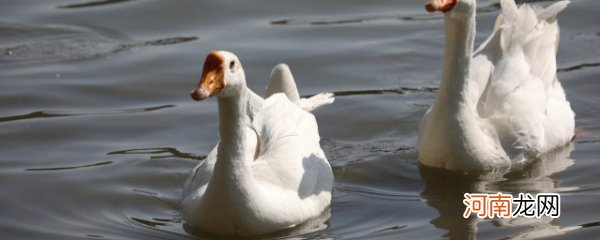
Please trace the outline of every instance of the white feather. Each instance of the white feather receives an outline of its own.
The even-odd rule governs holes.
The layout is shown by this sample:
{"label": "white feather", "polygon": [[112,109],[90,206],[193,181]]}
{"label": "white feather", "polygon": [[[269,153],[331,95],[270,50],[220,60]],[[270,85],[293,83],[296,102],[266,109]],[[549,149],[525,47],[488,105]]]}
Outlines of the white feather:
{"label": "white feather", "polygon": [[333,172],[319,144],[320,139],[316,120],[313,115],[288,99],[284,93],[275,93],[263,100],[246,87],[243,79],[243,86],[235,96],[226,98],[219,97],[220,127],[220,141],[204,161],[193,170],[185,183],[182,202],[182,211],[184,220],[193,226],[207,232],[228,235],[252,235],[273,232],[291,227],[317,217],[327,209],[331,201],[331,193],[333,185]]}
{"label": "white feather", "polygon": [[299,95],[294,78],[288,66],[282,63],[275,66],[271,73],[270,82],[267,88],[265,96],[268,97],[277,93],[284,93],[290,101],[299,105],[303,109],[310,112],[319,107],[330,104],[334,102],[334,97],[333,93],[321,93],[308,98],[300,98]]}
{"label": "white feather", "polygon": [[[492,34],[478,49],[470,60],[463,63],[456,59],[464,58],[459,54],[471,52],[475,26],[474,12],[468,17],[459,19],[446,16],[447,34],[466,33],[460,36],[447,36],[447,48],[457,46],[465,49],[446,51],[446,72],[436,102],[421,121],[419,149],[419,161],[425,165],[458,170],[486,170],[507,168],[513,163],[527,160],[568,144],[574,133],[574,114],[559,82],[556,76],[556,55],[559,38],[559,28],[556,19],[556,14],[565,8],[569,1],[558,2],[544,9],[530,6],[526,4],[519,7],[511,0],[501,0],[502,13],[497,20]],[[475,0],[461,0],[458,4],[470,1],[475,8]],[[446,96],[444,100],[440,100],[440,95]],[[464,67],[469,71],[461,71]]]}

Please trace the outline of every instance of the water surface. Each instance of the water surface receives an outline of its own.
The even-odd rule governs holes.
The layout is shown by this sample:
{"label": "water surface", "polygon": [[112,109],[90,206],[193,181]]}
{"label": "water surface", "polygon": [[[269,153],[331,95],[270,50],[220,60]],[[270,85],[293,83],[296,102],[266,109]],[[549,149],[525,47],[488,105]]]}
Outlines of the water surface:
{"label": "water surface", "polygon": [[[553,236],[557,239],[592,239],[600,235],[600,178],[596,172],[600,167],[600,39],[599,19],[600,2],[593,0],[575,0],[559,18],[562,29],[561,45],[558,55],[559,76],[577,115],[577,126],[582,134],[572,145],[523,170],[504,177],[475,178],[460,176],[419,167],[416,158],[416,128],[420,118],[433,100],[440,77],[444,33],[442,17],[425,13],[422,0],[388,1],[331,0],[327,1],[273,0],[234,1],[230,0],[191,1],[107,0],[3,0],[0,12],[0,203],[0,234],[6,239],[207,239],[215,237],[185,228],[178,208],[183,181],[191,168],[202,161],[218,140],[216,100],[194,103],[188,94],[199,78],[204,57],[209,50],[222,49],[236,52],[245,66],[249,88],[263,94],[271,67],[280,62],[289,63],[303,95],[329,90],[338,93],[335,104],[316,111],[324,149],[334,169],[336,184],[331,211],[324,216],[327,222],[308,224],[302,228],[261,237],[276,238],[411,239],[467,238],[496,239]],[[559,192],[562,196],[562,214],[559,219],[515,220],[510,221],[463,219],[462,193],[467,192]],[[479,1],[477,44],[487,37],[499,10],[497,0]]]}

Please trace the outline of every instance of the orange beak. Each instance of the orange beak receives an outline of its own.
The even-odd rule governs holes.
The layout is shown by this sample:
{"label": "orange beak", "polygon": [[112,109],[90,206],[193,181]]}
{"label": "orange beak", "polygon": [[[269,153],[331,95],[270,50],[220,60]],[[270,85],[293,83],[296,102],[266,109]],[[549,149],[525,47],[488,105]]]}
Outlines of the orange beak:
{"label": "orange beak", "polygon": [[447,12],[451,10],[455,7],[458,2],[458,0],[428,0],[428,1],[425,7],[427,11],[433,13],[437,11],[443,12]]}
{"label": "orange beak", "polygon": [[201,79],[199,83],[191,92],[191,96],[194,100],[198,101],[203,100],[209,97],[219,93],[225,86],[224,75],[224,65],[223,67],[224,60],[223,56],[215,51],[211,51],[207,56],[204,64],[203,71]]}

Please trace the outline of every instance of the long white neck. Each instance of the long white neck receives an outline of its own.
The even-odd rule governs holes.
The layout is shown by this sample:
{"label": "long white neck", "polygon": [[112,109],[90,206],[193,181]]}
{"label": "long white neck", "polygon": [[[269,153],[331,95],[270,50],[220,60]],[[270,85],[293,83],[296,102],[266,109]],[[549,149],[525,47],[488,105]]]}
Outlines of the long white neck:
{"label": "long white neck", "polygon": [[443,65],[443,75],[435,105],[443,108],[451,114],[456,113],[460,105],[466,101],[466,91],[470,77],[470,67],[473,51],[474,39],[476,30],[475,15],[475,11],[473,8],[472,11],[463,17],[459,18],[453,17],[446,13],[445,20],[445,24],[446,38],[444,60]]}
{"label": "long white neck", "polygon": [[251,107],[249,103],[254,95],[249,89],[243,86],[239,93],[232,96],[218,96],[219,118],[219,127],[220,143],[219,141],[217,160],[211,182],[214,182],[221,187],[228,187],[241,188],[239,190],[243,190],[243,183],[248,183],[251,177],[251,163],[253,163],[256,146],[256,136],[249,127],[251,123],[251,116],[249,116],[248,111]]}

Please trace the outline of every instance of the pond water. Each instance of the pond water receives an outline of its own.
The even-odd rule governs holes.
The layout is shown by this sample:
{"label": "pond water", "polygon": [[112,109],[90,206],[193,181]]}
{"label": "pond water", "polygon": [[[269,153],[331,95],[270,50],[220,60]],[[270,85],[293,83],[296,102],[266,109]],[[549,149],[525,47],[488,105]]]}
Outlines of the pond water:
{"label": "pond water", "polygon": [[[212,148],[218,140],[216,100],[193,102],[188,93],[199,79],[204,58],[210,50],[221,49],[235,52],[244,64],[249,87],[263,94],[271,67],[280,62],[288,63],[295,75],[301,93],[307,95],[325,91],[337,92],[336,103],[314,112],[319,124],[323,147],[334,170],[336,181],[332,207],[320,222],[260,238],[427,239],[452,238],[504,239],[549,236],[559,239],[593,239],[600,235],[600,85],[600,2],[596,0],[573,0],[568,9],[559,15],[562,32],[558,57],[559,75],[575,112],[580,135],[572,145],[510,176],[482,178],[463,177],[420,167],[416,159],[417,124],[420,118],[433,100],[440,77],[444,38],[443,21],[440,15],[428,15],[423,8],[425,0],[377,1],[341,0],[257,0],[249,1],[215,0],[198,1],[118,0],[2,0],[0,12],[0,233],[3,239],[209,239],[215,237],[187,229],[181,219],[179,201],[183,183],[188,173]],[[557,219],[476,220],[462,218],[464,192],[499,192],[509,193],[528,192],[559,192],[562,197],[561,217]],[[477,45],[487,37],[499,12],[497,0],[479,1]]]}

